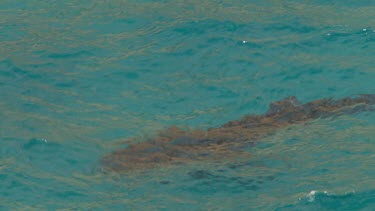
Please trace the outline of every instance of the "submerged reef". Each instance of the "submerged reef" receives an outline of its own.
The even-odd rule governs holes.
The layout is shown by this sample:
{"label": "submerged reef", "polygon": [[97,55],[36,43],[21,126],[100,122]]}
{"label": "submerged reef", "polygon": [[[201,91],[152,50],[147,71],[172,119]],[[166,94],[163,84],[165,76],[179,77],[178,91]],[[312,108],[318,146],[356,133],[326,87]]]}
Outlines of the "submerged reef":
{"label": "submerged reef", "polygon": [[351,98],[349,97],[337,100],[333,99],[322,99],[313,101],[303,104],[298,101],[296,97],[288,97],[280,101],[271,103],[267,112],[262,115],[248,115],[239,120],[231,121],[217,128],[210,128],[206,130],[199,129],[187,131],[174,126],[160,132],[155,137],[139,143],[133,144],[125,148],[117,150],[103,157],[102,162],[105,169],[119,172],[153,168],[162,166],[185,163],[194,161],[224,159],[228,157],[250,155],[242,150],[255,144],[261,139],[267,136],[271,135],[279,129],[295,124],[299,124],[319,118],[333,117],[338,115],[355,113],[365,111],[372,110],[375,103],[375,94],[367,94]]}

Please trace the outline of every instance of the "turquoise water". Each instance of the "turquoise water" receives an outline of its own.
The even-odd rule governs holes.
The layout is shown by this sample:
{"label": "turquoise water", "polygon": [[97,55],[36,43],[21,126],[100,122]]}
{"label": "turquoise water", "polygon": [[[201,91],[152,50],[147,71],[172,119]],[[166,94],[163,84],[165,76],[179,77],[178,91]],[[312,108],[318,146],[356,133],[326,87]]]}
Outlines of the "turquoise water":
{"label": "turquoise water", "polygon": [[194,128],[216,127],[250,113],[259,114],[265,112],[270,102],[292,95],[304,102],[327,97],[339,98],[364,93],[375,94],[375,71],[374,67],[375,43],[375,6],[372,1],[273,1],[211,1],[153,0],[71,1],[2,0],[0,7],[0,209],[39,210],[67,209],[88,210],[344,210],[375,210],[375,112],[368,112],[312,121],[304,125],[297,125],[279,131],[248,150],[252,154],[248,159],[237,161],[204,162],[151,170],[146,173],[133,173],[121,174],[102,171],[100,160],[104,155],[124,146],[124,141],[137,136],[141,140],[171,125]]}

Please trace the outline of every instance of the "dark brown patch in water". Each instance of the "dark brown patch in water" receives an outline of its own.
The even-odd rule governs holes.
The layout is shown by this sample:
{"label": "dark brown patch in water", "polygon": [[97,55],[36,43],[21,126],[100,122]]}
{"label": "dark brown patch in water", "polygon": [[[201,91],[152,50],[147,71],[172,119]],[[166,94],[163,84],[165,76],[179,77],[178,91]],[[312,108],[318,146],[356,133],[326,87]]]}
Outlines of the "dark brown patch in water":
{"label": "dark brown patch in water", "polygon": [[295,124],[299,124],[313,119],[331,117],[348,113],[354,113],[372,109],[371,105],[375,104],[375,94],[371,95],[361,95],[355,98],[345,98],[337,100],[329,99],[322,99],[302,104],[294,97],[289,97],[277,102],[271,103],[268,111],[262,115],[248,115],[239,120],[231,121],[217,128],[211,128],[207,130],[199,130],[186,131],[174,126],[159,133],[156,137],[140,143],[132,145],[126,148],[118,150],[108,155],[103,158],[103,164],[106,169],[120,172],[125,171],[141,169],[147,169],[165,165],[170,165],[203,160],[216,160],[249,155],[240,149],[255,144],[256,141],[272,134],[277,130]]}

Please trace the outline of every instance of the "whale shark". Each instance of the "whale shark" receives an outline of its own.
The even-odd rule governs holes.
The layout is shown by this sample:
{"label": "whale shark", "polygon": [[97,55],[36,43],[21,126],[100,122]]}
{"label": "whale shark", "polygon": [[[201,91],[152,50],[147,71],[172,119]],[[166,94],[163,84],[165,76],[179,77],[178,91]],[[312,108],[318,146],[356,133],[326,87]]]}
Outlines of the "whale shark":
{"label": "whale shark", "polygon": [[246,156],[250,154],[243,149],[255,145],[264,138],[273,134],[279,130],[295,124],[302,124],[315,119],[334,117],[347,114],[352,114],[365,111],[370,111],[374,109],[375,99],[375,94],[363,94],[353,97],[348,97],[340,99],[325,98],[305,103],[301,103],[297,98],[293,96],[287,97],[279,101],[270,103],[269,108],[264,114],[258,115],[247,115],[238,120],[230,121],[219,127],[214,127],[206,129],[200,129],[188,130],[173,126],[159,132],[156,136],[114,151],[106,155],[102,158],[102,162],[104,169],[117,172],[122,172],[149,169],[181,164],[197,161],[201,161],[226,159],[227,157]]}

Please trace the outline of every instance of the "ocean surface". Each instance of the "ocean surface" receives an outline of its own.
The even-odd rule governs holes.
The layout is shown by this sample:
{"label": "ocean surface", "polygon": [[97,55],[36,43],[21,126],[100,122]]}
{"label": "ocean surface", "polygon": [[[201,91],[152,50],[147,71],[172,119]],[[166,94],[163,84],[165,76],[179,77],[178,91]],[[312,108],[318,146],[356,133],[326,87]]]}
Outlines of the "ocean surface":
{"label": "ocean surface", "polygon": [[217,127],[231,120],[236,120],[247,114],[263,114],[271,102],[293,95],[303,102],[324,98],[339,98],[375,92],[375,5],[373,1],[273,0],[190,0],[105,0],[46,1],[30,0],[1,0],[0,5],[0,210],[333,210],[375,210],[375,112],[365,112],[314,121],[280,130],[246,150],[252,155],[240,162],[224,158],[219,162],[204,162],[153,169],[143,173],[120,173],[103,171],[102,158],[135,138],[141,141],[172,125],[184,128],[202,128]]}

